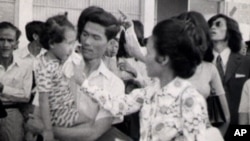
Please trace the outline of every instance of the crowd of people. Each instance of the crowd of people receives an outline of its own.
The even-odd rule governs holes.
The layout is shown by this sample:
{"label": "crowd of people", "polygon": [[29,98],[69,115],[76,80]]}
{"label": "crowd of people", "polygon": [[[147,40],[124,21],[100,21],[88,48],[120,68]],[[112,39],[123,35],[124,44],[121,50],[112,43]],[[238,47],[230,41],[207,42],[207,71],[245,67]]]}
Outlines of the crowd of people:
{"label": "crowd of people", "polygon": [[[76,27],[67,19],[67,13],[53,16],[44,21],[34,21],[28,22],[25,28],[29,44],[25,47],[18,47],[21,31],[14,25],[6,21],[0,23],[0,141],[69,141],[73,140],[80,141],[113,141],[117,140],[126,141],[199,141],[211,140],[216,141],[230,140],[230,131],[234,125],[250,125],[250,74],[250,58],[248,53],[241,53],[243,40],[237,21],[223,14],[217,14],[206,21],[202,14],[194,11],[181,13],[181,14],[157,23],[154,28],[150,37],[144,38],[143,24],[139,21],[133,20],[122,12],[119,19],[101,7],[91,6],[82,11]],[[218,96],[226,121],[219,125],[214,125],[209,117],[207,99],[212,93]]]}

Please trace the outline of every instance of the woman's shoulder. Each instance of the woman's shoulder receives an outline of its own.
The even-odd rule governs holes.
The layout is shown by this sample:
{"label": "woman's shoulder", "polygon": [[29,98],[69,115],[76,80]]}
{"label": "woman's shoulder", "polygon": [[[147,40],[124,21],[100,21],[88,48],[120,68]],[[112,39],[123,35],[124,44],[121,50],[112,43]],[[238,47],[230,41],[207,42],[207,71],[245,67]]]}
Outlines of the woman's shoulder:
{"label": "woman's shoulder", "polygon": [[200,93],[199,93],[195,87],[189,82],[184,80],[183,83],[186,83],[186,86],[182,93],[182,97],[183,101],[192,101],[196,103],[200,103],[204,104],[206,103],[204,99],[204,96]]}
{"label": "woman's shoulder", "polygon": [[201,63],[200,66],[205,70],[209,71],[217,67],[212,63],[210,62],[205,62],[205,61]]}

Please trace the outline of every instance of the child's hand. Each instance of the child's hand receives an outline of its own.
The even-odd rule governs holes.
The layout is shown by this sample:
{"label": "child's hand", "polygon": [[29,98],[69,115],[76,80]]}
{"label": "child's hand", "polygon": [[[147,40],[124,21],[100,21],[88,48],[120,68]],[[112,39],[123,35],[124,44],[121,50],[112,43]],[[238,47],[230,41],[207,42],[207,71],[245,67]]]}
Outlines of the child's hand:
{"label": "child's hand", "polygon": [[75,66],[75,68],[74,68],[76,73],[74,73],[73,79],[76,83],[77,84],[81,86],[84,81],[86,78],[86,77],[83,70],[81,66]]}

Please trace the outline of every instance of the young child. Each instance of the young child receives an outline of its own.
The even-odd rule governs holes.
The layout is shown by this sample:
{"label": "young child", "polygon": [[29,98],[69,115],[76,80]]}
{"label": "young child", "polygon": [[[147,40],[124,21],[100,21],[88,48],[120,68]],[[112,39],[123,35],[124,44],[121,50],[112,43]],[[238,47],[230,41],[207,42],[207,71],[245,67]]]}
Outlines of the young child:
{"label": "young child", "polygon": [[37,83],[37,87],[39,94],[39,105],[41,114],[41,118],[44,124],[44,128],[43,137],[47,140],[54,140],[54,138],[52,130],[52,126],[63,127],[70,127],[76,125],[80,123],[87,122],[90,120],[83,112],[78,111],[77,107],[71,87],[70,80],[64,74],[62,68],[63,64],[72,53],[72,52],[76,38],[76,33],[74,29],[74,26],[70,23],[65,15],[60,15],[49,18],[45,24],[45,29],[41,36],[41,43],[46,50],[48,51],[39,59],[39,63],[35,70],[35,74]]}

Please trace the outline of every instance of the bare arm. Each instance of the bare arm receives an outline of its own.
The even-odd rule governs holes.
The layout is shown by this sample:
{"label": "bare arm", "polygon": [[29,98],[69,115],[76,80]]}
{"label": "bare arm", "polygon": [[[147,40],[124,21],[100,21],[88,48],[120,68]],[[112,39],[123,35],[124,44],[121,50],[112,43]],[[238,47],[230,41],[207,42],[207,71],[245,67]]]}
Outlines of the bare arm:
{"label": "bare arm", "polygon": [[45,140],[51,141],[54,140],[54,136],[52,131],[52,127],[50,115],[50,110],[48,96],[49,93],[39,93],[39,100],[40,108],[41,118],[44,125],[43,138],[44,136]]}
{"label": "bare arm", "polygon": [[248,125],[249,123],[249,109],[250,103],[249,105],[249,100],[250,88],[249,90],[250,81],[248,81],[250,80],[246,81],[243,87],[242,92],[240,104],[239,109],[239,124],[242,125]]}
{"label": "bare arm", "polygon": [[226,135],[225,134],[228,128],[230,121],[230,114],[227,101],[225,95],[220,95],[219,97],[222,107],[223,110],[225,115],[226,121],[227,122],[220,127],[219,128],[220,132],[221,130],[222,135]]}
{"label": "bare arm", "polygon": [[53,130],[56,138],[60,140],[61,141],[67,141],[71,140],[78,141],[83,141],[83,139],[87,141],[93,141],[97,139],[107,131],[110,129],[112,124],[113,118],[109,117],[105,117],[94,122],[94,124],[83,124],[70,128],[66,128],[54,127]]}
{"label": "bare arm", "polygon": [[219,127],[219,129],[222,134],[222,135],[226,135],[225,134],[228,128],[230,121],[230,113],[227,100],[225,94],[224,88],[223,87],[222,82],[219,75],[218,71],[215,67],[214,65],[213,68],[215,70],[211,70],[214,72],[212,76],[211,85],[211,89],[214,89],[216,94],[220,97],[219,98],[222,108],[223,111],[226,119],[226,122],[222,125]]}
{"label": "bare arm", "polygon": [[241,125],[245,125],[249,124],[249,119],[248,121],[249,117],[249,114],[247,113],[239,113],[239,124]]}

